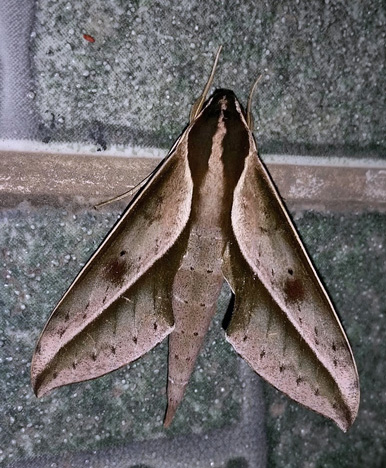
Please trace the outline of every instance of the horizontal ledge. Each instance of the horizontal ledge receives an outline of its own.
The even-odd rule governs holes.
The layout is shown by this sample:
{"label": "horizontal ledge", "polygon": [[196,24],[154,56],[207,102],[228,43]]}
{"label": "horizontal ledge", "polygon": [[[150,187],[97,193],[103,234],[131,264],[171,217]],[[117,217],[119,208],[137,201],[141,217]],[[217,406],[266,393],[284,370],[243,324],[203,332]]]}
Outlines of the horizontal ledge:
{"label": "horizontal ledge", "polygon": [[[7,153],[11,152],[35,154],[81,154],[86,156],[101,157],[116,157],[131,158],[135,157],[140,158],[162,159],[167,154],[167,150],[162,148],[119,145],[111,145],[107,150],[102,152],[97,150],[95,145],[82,143],[81,149],[77,150],[73,143],[59,143],[51,142],[48,144],[37,141],[25,140],[0,140],[0,153]],[[313,166],[342,166],[377,168],[386,169],[386,160],[382,159],[335,156],[330,156],[326,157],[320,156],[296,155],[292,154],[265,154],[264,159],[267,164],[273,163],[280,164],[296,165],[300,160],[302,164]]]}
{"label": "horizontal ledge", "polygon": [[[141,182],[159,163],[160,158],[146,157],[137,150],[134,157],[122,156],[110,156],[100,153],[96,155],[75,153],[71,154],[61,154],[52,152],[0,151],[1,164],[0,179],[0,202],[2,207],[14,207],[22,201],[27,201],[36,206],[46,204],[58,206],[69,204],[90,206],[124,192]],[[282,196],[291,209],[315,209],[319,211],[386,211],[386,162],[381,160],[328,158],[284,155],[263,155],[262,158]],[[158,150],[150,153],[156,155]]]}

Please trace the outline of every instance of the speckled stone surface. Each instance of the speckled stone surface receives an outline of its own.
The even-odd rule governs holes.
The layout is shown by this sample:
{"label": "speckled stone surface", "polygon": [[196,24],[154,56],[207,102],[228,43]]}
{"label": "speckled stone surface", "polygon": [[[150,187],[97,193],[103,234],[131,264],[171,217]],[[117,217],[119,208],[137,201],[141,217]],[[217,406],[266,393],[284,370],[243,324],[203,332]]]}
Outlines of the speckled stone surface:
{"label": "speckled stone surface", "polygon": [[[4,63],[8,65],[14,57],[15,40],[29,47],[31,55],[18,69],[26,74],[31,65],[36,87],[28,92],[30,108],[17,114],[17,122],[30,120],[32,110],[39,115],[35,123],[35,136],[44,142],[60,141],[89,143],[102,150],[118,143],[168,148],[187,123],[191,105],[199,95],[208,76],[216,49],[221,43],[224,47],[213,87],[232,88],[244,104],[252,83],[260,73],[264,75],[252,107],[256,122],[256,134],[262,152],[362,155],[384,157],[386,108],[385,80],[385,6],[382,0],[366,2],[312,0],[308,2],[278,1],[194,1],[190,2],[162,1],[105,1],[85,0],[81,2],[38,0],[35,7],[36,21],[17,36],[13,23],[15,16],[4,20],[4,27],[10,28],[3,46]],[[20,83],[9,79],[4,85],[5,103],[20,95]],[[12,125],[7,125],[8,114],[0,127],[0,135],[11,137]],[[94,38],[94,44],[84,39],[84,32]]]}

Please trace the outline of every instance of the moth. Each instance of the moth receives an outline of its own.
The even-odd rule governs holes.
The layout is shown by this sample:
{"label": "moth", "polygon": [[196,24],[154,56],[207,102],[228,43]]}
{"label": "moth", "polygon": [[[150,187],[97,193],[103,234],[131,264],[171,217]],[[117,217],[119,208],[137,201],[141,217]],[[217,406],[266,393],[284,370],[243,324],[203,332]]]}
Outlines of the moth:
{"label": "moth", "polygon": [[245,112],[232,90],[217,89],[206,102],[221,48],[220,48],[204,91],[193,107],[188,125],[163,161],[154,171],[130,202],[121,218],[86,264],[55,308],[40,337],[32,360],[31,371],[32,385],[38,398],[56,387],[99,377],[139,358],[169,336],[169,353],[167,394],[168,402],[164,425],[169,426],[182,399],[200,349],[216,308],[217,299],[224,281],[228,282],[233,294],[225,337],[237,352],[265,380],[297,402],[333,420],[344,432],[351,426],[358,412],[359,398],[359,379],[351,348],[330,299],[317,274],[267,170],[259,158],[252,130],[251,104],[253,89]]}

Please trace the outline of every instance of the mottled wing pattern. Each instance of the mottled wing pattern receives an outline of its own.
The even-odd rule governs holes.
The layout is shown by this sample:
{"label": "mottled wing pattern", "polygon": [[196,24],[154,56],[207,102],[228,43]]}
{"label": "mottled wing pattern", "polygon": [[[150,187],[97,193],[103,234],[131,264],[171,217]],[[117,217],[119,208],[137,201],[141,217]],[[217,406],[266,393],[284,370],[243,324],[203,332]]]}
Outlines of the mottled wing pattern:
{"label": "mottled wing pattern", "polygon": [[262,377],[296,401],[334,420],[342,430],[347,430],[355,419],[359,403],[359,381],[352,353],[341,324],[293,225],[265,168],[258,157],[253,137],[250,133],[250,153],[235,191],[232,209],[232,226],[234,238],[230,240],[224,256],[224,274],[235,294],[235,303],[232,319],[226,331],[228,340],[236,350],[251,366]]}
{"label": "mottled wing pattern", "polygon": [[95,378],[120,367],[140,357],[166,337],[173,330],[173,317],[171,305],[171,290],[173,277],[177,268],[176,261],[169,257],[168,252],[176,242],[189,219],[192,199],[192,182],[186,154],[187,145],[183,135],[174,149],[141,192],[131,203],[120,221],[112,230],[72,284],[53,312],[42,333],[34,354],[31,369],[32,384],[37,395],[41,396],[51,389],[71,383]]}

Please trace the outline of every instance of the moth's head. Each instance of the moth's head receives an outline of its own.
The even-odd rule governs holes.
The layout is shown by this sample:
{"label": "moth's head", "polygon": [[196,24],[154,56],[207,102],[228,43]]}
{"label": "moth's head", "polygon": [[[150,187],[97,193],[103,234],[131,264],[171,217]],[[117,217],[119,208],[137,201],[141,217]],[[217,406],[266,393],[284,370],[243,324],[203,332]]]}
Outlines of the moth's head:
{"label": "moth's head", "polygon": [[240,114],[242,114],[243,118],[246,119],[246,113],[243,107],[238,100],[235,94],[232,90],[224,89],[217,89],[208,99],[205,103],[203,107],[203,114],[205,113],[207,116],[211,115],[215,115],[217,116],[222,113],[225,119],[240,119]]}

